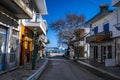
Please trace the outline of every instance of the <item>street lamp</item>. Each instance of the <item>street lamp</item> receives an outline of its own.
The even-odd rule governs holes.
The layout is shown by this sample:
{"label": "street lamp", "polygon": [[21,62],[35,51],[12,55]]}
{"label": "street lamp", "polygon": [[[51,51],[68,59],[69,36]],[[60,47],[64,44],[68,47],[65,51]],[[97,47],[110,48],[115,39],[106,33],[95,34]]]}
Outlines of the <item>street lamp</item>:
{"label": "street lamp", "polygon": [[33,39],[34,37],[33,41],[34,39],[33,43],[34,41],[34,48],[32,56],[32,70],[34,70],[35,69],[36,61],[38,50],[38,39],[37,28],[34,28],[34,34]]}

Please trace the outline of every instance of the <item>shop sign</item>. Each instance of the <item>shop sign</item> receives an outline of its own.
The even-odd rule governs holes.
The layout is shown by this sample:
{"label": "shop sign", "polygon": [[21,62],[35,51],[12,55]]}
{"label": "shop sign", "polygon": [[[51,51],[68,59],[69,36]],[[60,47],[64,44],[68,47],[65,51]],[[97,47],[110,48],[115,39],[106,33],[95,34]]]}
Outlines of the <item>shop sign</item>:
{"label": "shop sign", "polygon": [[101,35],[97,35],[96,37],[95,35],[95,41],[97,42],[101,42],[102,40],[102,36]]}

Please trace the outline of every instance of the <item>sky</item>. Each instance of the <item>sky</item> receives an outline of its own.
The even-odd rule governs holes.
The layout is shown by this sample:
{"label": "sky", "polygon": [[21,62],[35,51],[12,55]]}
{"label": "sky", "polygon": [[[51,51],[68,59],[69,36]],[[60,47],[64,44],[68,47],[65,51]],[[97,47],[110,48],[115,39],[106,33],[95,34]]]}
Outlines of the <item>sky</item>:
{"label": "sky", "polygon": [[42,17],[45,19],[46,19],[48,27],[47,38],[48,38],[50,42],[51,43],[46,46],[49,47],[56,47],[58,46],[57,42],[58,42],[57,36],[57,32],[53,31],[50,27],[50,23],[55,21],[61,18],[64,18],[66,14],[71,13],[81,14],[85,15],[86,19],[86,21],[90,19],[98,13],[99,13],[99,6],[102,4],[107,4],[109,5],[109,9],[113,9],[112,5],[112,1],[110,0],[46,0],[46,4],[48,13],[48,15]]}

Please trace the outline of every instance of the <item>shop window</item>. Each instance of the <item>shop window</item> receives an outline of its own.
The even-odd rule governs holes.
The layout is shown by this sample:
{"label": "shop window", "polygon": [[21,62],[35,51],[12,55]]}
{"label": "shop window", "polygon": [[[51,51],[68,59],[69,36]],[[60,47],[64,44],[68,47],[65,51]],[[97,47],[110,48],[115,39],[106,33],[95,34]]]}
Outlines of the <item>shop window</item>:
{"label": "shop window", "polygon": [[18,35],[19,35],[17,31],[13,30],[10,44],[10,49],[11,47],[10,52],[10,62],[14,62],[16,59],[16,55],[18,51],[18,47],[19,43]]}

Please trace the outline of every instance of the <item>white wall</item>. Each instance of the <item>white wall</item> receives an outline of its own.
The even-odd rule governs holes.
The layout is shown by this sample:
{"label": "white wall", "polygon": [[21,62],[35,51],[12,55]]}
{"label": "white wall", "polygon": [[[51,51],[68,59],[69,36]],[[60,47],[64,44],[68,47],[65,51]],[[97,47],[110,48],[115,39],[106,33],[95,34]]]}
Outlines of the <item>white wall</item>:
{"label": "white wall", "polygon": [[[98,33],[101,32],[103,32],[103,26],[105,23],[109,23],[111,19],[112,14],[111,13],[109,14],[103,18],[99,20],[94,23],[93,23],[92,27],[94,30],[94,27],[98,26]],[[110,26],[111,28],[111,25]],[[94,34],[94,31],[93,32]]]}
{"label": "white wall", "polygon": [[117,30],[114,25],[117,24],[117,16],[118,18],[118,23],[120,23],[120,8],[118,8],[118,17],[117,14],[117,9],[113,12],[112,17],[110,21],[111,28],[110,26],[111,31],[113,31],[113,37],[112,35],[113,39],[115,37],[120,37],[120,31]]}
{"label": "white wall", "polygon": [[[117,30],[114,25],[117,24],[117,12],[116,14],[117,10],[114,11],[103,18],[97,21],[92,25],[92,29],[95,29],[93,28],[97,26],[98,26],[98,33],[101,32],[103,32],[103,26],[105,23],[109,23],[109,30],[112,31],[112,35],[113,39],[115,37],[120,37],[120,31]],[[118,23],[120,23],[120,15],[118,15],[118,21],[119,19]],[[94,35],[94,30],[91,32],[91,35]],[[120,7],[118,10],[118,14],[120,14]]]}

